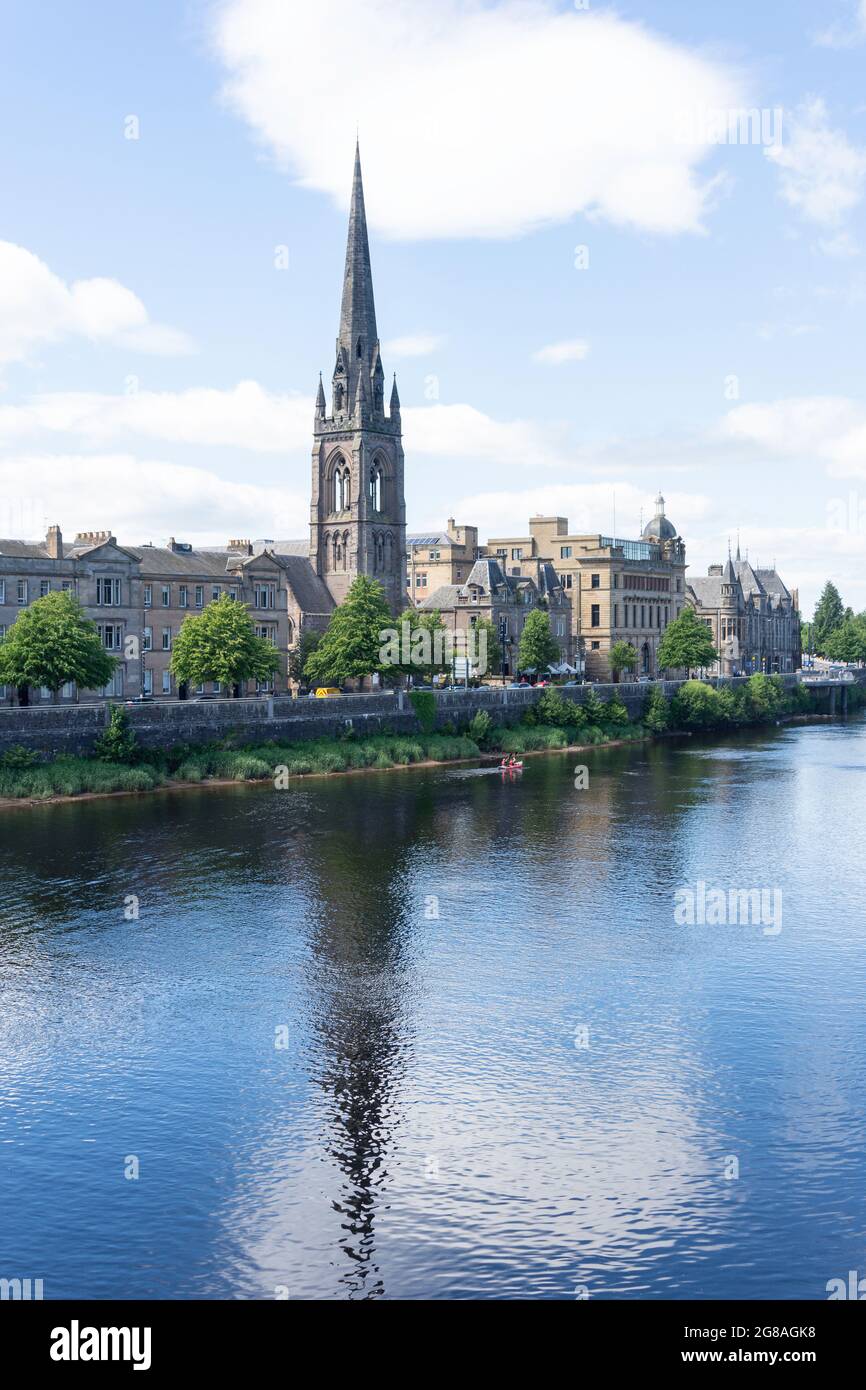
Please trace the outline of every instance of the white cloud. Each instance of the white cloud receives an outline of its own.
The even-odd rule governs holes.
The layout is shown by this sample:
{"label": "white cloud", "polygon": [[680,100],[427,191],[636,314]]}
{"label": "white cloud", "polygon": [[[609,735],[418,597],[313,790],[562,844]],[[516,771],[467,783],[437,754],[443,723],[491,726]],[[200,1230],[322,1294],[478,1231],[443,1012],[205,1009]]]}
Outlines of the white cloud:
{"label": "white cloud", "polygon": [[[611,534],[615,525],[617,535],[630,538],[639,536],[641,513],[645,523],[654,513],[656,491],[620,480],[569,485],[551,484],[526,489],[482,492],[460,498],[455,514],[459,518],[479,525],[481,535],[525,535],[531,515],[566,516],[572,534]],[[696,523],[705,517],[710,506],[708,499],[699,494],[673,492],[666,495],[666,511],[681,534],[688,536]]]}
{"label": "white cloud", "polygon": [[0,517],[4,534],[26,539],[37,539],[46,523],[59,522],[67,539],[80,530],[112,528],[120,543],[164,542],[169,527],[178,539],[224,544],[231,535],[303,535],[309,515],[309,497],[281,487],[255,485],[224,479],[210,470],[120,454],[27,454],[0,458]]}
{"label": "white cloud", "polygon": [[538,363],[550,365],[559,365],[567,362],[584,360],[589,352],[589,344],[584,340],[575,339],[559,342],[545,346],[533,352],[532,359]]}
{"label": "white cloud", "polygon": [[22,406],[0,406],[0,442],[26,438],[42,432],[59,433],[100,446],[114,443],[127,444],[130,437],[157,439],[169,443],[228,447],[275,453],[310,445],[314,404],[311,397],[269,394],[256,381],[244,381],[229,390],[195,388],[179,392],[138,391],[123,395],[75,392],[39,394]]}
{"label": "white cloud", "polygon": [[386,358],[400,359],[427,356],[440,349],[445,341],[444,336],[430,333],[420,333],[387,340],[383,345],[383,353]]}
{"label": "white cloud", "polygon": [[866,0],[857,0],[848,23],[836,22],[812,35],[813,42],[819,46],[842,49],[856,46],[866,40]]}
{"label": "white cloud", "polygon": [[825,461],[827,474],[834,477],[866,476],[866,411],[861,404],[844,397],[817,396],[788,398],[768,403],[758,403],[738,407],[729,412],[723,424],[723,432],[730,438],[757,445],[766,453],[781,459],[797,458],[806,460],[817,458]]}
{"label": "white cloud", "polygon": [[697,168],[714,147],[700,113],[751,106],[741,76],[719,62],[611,13],[578,11],[544,0],[486,6],[462,0],[367,0],[364,5],[327,0],[311,5],[275,0],[228,0],[215,11],[214,48],[228,72],[224,100],[248,123],[260,143],[305,186],[326,192],[344,207],[348,193],[352,133],[360,124],[369,220],[386,235],[407,238],[514,236],[585,213],[660,234],[700,230],[714,186]]}
{"label": "white cloud", "polygon": [[825,103],[820,98],[812,98],[801,106],[794,115],[786,114],[785,127],[787,138],[783,144],[768,147],[764,154],[779,168],[781,195],[806,220],[827,228],[835,228],[861,200],[866,186],[866,151],[851,144],[843,131],[830,127]]}
{"label": "white cloud", "polygon": [[14,243],[0,241],[0,364],[27,360],[37,346],[77,334],[95,341],[110,341],[139,352],[175,355],[192,351],[190,340],[178,330],[150,322],[146,308],[134,293],[114,279],[96,278],[66,283],[35,255]]}
{"label": "white cloud", "polygon": [[431,407],[413,407],[402,410],[404,443],[407,453],[432,455],[442,458],[472,459],[504,466],[559,466],[568,460],[568,452],[564,447],[564,431],[556,426],[542,426],[531,420],[498,421],[471,406],[463,404],[445,405],[439,404]]}
{"label": "white cloud", "polygon": [[[228,447],[277,454],[310,447],[314,405],[312,397],[268,393],[256,381],[245,381],[230,389],[195,388],[176,393],[139,391],[126,395],[75,392],[38,394],[21,406],[0,406],[0,443],[20,443],[43,432],[102,447],[113,444],[127,447],[132,438],[148,438],[181,445]],[[407,452],[444,458],[472,459],[525,466],[562,464],[565,458],[563,429],[524,420],[498,421],[469,405],[438,405],[403,408],[403,430]]]}

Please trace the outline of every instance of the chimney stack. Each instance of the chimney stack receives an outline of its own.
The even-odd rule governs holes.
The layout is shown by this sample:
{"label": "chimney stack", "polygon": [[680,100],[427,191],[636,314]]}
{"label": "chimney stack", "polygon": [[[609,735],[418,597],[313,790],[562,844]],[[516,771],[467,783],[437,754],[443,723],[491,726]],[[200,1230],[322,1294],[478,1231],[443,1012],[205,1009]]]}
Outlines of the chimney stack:
{"label": "chimney stack", "polygon": [[63,542],[61,530],[58,525],[53,525],[49,527],[46,538],[46,547],[49,558],[56,560],[63,559]]}

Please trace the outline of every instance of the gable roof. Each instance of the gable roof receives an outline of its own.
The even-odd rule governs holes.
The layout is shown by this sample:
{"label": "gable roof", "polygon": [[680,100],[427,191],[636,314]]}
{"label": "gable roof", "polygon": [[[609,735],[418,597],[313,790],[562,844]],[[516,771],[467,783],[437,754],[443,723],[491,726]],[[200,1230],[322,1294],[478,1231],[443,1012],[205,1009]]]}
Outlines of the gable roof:
{"label": "gable roof", "polygon": [[285,569],[289,584],[301,609],[306,613],[326,614],[332,612],[336,606],[333,598],[323,581],[315,572],[308,558],[300,556],[280,555],[279,559]]}

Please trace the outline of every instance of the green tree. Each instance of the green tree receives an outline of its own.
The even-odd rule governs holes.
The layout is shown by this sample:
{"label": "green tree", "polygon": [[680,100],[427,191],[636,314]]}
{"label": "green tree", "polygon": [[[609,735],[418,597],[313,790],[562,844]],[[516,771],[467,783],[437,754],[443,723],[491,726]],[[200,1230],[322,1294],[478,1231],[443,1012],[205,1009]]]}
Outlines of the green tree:
{"label": "green tree", "polygon": [[288,653],[288,678],[295,682],[302,683],[304,679],[304,670],[307,660],[320,644],[323,634],[316,629],[304,628],[301,632],[298,642]]}
{"label": "green tree", "polygon": [[822,655],[826,655],[826,644],[832,633],[838,629],[844,621],[845,613],[840,594],[834,584],[828,580],[825,585],[815,609],[812,627],[812,638],[815,651]]}
{"label": "green tree", "polygon": [[217,681],[232,687],[249,679],[268,680],[280,669],[279,654],[270,642],[256,636],[250,615],[243,604],[224,594],[199,613],[185,618],[174,641],[170,664],[170,669],[179,683],[197,685],[209,681]]}
{"label": "green tree", "polygon": [[619,681],[622,672],[626,670],[634,671],[637,664],[637,651],[632,644],[623,640],[615,642],[609,654],[609,662],[615,681]]}
{"label": "green tree", "polygon": [[[407,675],[420,682],[432,681],[433,676],[447,669],[450,665],[450,659],[446,659],[445,637],[446,628],[438,609],[421,610],[411,607],[403,612],[396,624],[396,630],[399,636],[399,652],[395,652],[398,658],[393,664],[394,672]],[[408,639],[403,625],[408,623]]]}
{"label": "green tree", "polygon": [[654,685],[650,691],[644,712],[643,721],[646,728],[653,733],[661,733],[666,731],[670,726],[671,715],[670,704],[661,685]]}
{"label": "green tree", "polygon": [[540,673],[546,670],[549,665],[560,660],[560,649],[551,632],[549,614],[536,610],[529,614],[520,637],[518,653],[518,667],[520,671],[535,670]]}
{"label": "green tree", "polygon": [[671,716],[674,727],[689,729],[706,729],[718,727],[720,720],[719,698],[716,689],[702,681],[696,680],[689,680],[680,686],[672,702]]}
{"label": "green tree", "polygon": [[825,654],[830,660],[851,663],[866,660],[866,613],[845,619],[829,636],[825,643]]}
{"label": "green tree", "polygon": [[45,686],[55,698],[64,683],[73,682],[81,689],[100,690],[111,678],[118,662],[104,649],[95,623],[86,617],[80,603],[70,592],[55,591],[44,596],[22,611],[0,644],[0,682],[18,687]]}
{"label": "green tree", "polygon": [[129,724],[128,714],[122,706],[111,704],[108,725],[105,731],[94,740],[94,753],[97,758],[114,763],[130,763],[135,759],[137,751],[137,739]]}
{"label": "green tree", "polygon": [[396,664],[383,653],[383,631],[395,631],[399,642],[399,627],[395,628],[395,620],[389,609],[382,586],[377,581],[362,575],[354,580],[342,605],[335,610],[321,642],[305,663],[305,675],[311,686],[341,686],[350,679],[360,679],[373,673],[394,677]]}
{"label": "green tree", "polygon": [[683,669],[688,671],[709,666],[719,657],[713,645],[711,633],[706,624],[696,616],[694,610],[687,606],[675,620],[665,630],[658,648],[658,664],[661,670]]}

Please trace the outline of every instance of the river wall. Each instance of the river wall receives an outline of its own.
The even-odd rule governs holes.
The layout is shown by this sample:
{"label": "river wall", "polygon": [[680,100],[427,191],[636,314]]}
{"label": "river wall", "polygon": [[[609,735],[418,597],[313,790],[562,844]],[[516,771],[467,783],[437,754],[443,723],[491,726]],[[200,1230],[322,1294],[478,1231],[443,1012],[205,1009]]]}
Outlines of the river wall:
{"label": "river wall", "polygon": [[[381,732],[418,733],[420,726],[407,692],[399,691],[320,699],[276,697],[258,699],[157,702],[126,706],[131,727],[142,747],[167,748],[183,743],[199,744],[227,738],[238,745],[269,740],[292,742],[341,734],[350,723],[359,736]],[[109,707],[106,703],[0,709],[0,753],[19,745],[47,753],[88,753],[108,722]],[[525,710],[537,702],[543,691],[531,688],[483,687],[478,689],[435,691],[436,727],[464,725],[479,710],[487,710],[496,724],[517,724]],[[560,688],[564,698],[583,704],[591,690],[603,701],[616,695],[634,720],[641,716],[652,685],[625,682]],[[682,681],[656,682],[670,698]],[[785,685],[794,685],[795,676],[784,676]],[[726,682],[738,686],[746,678]]]}

